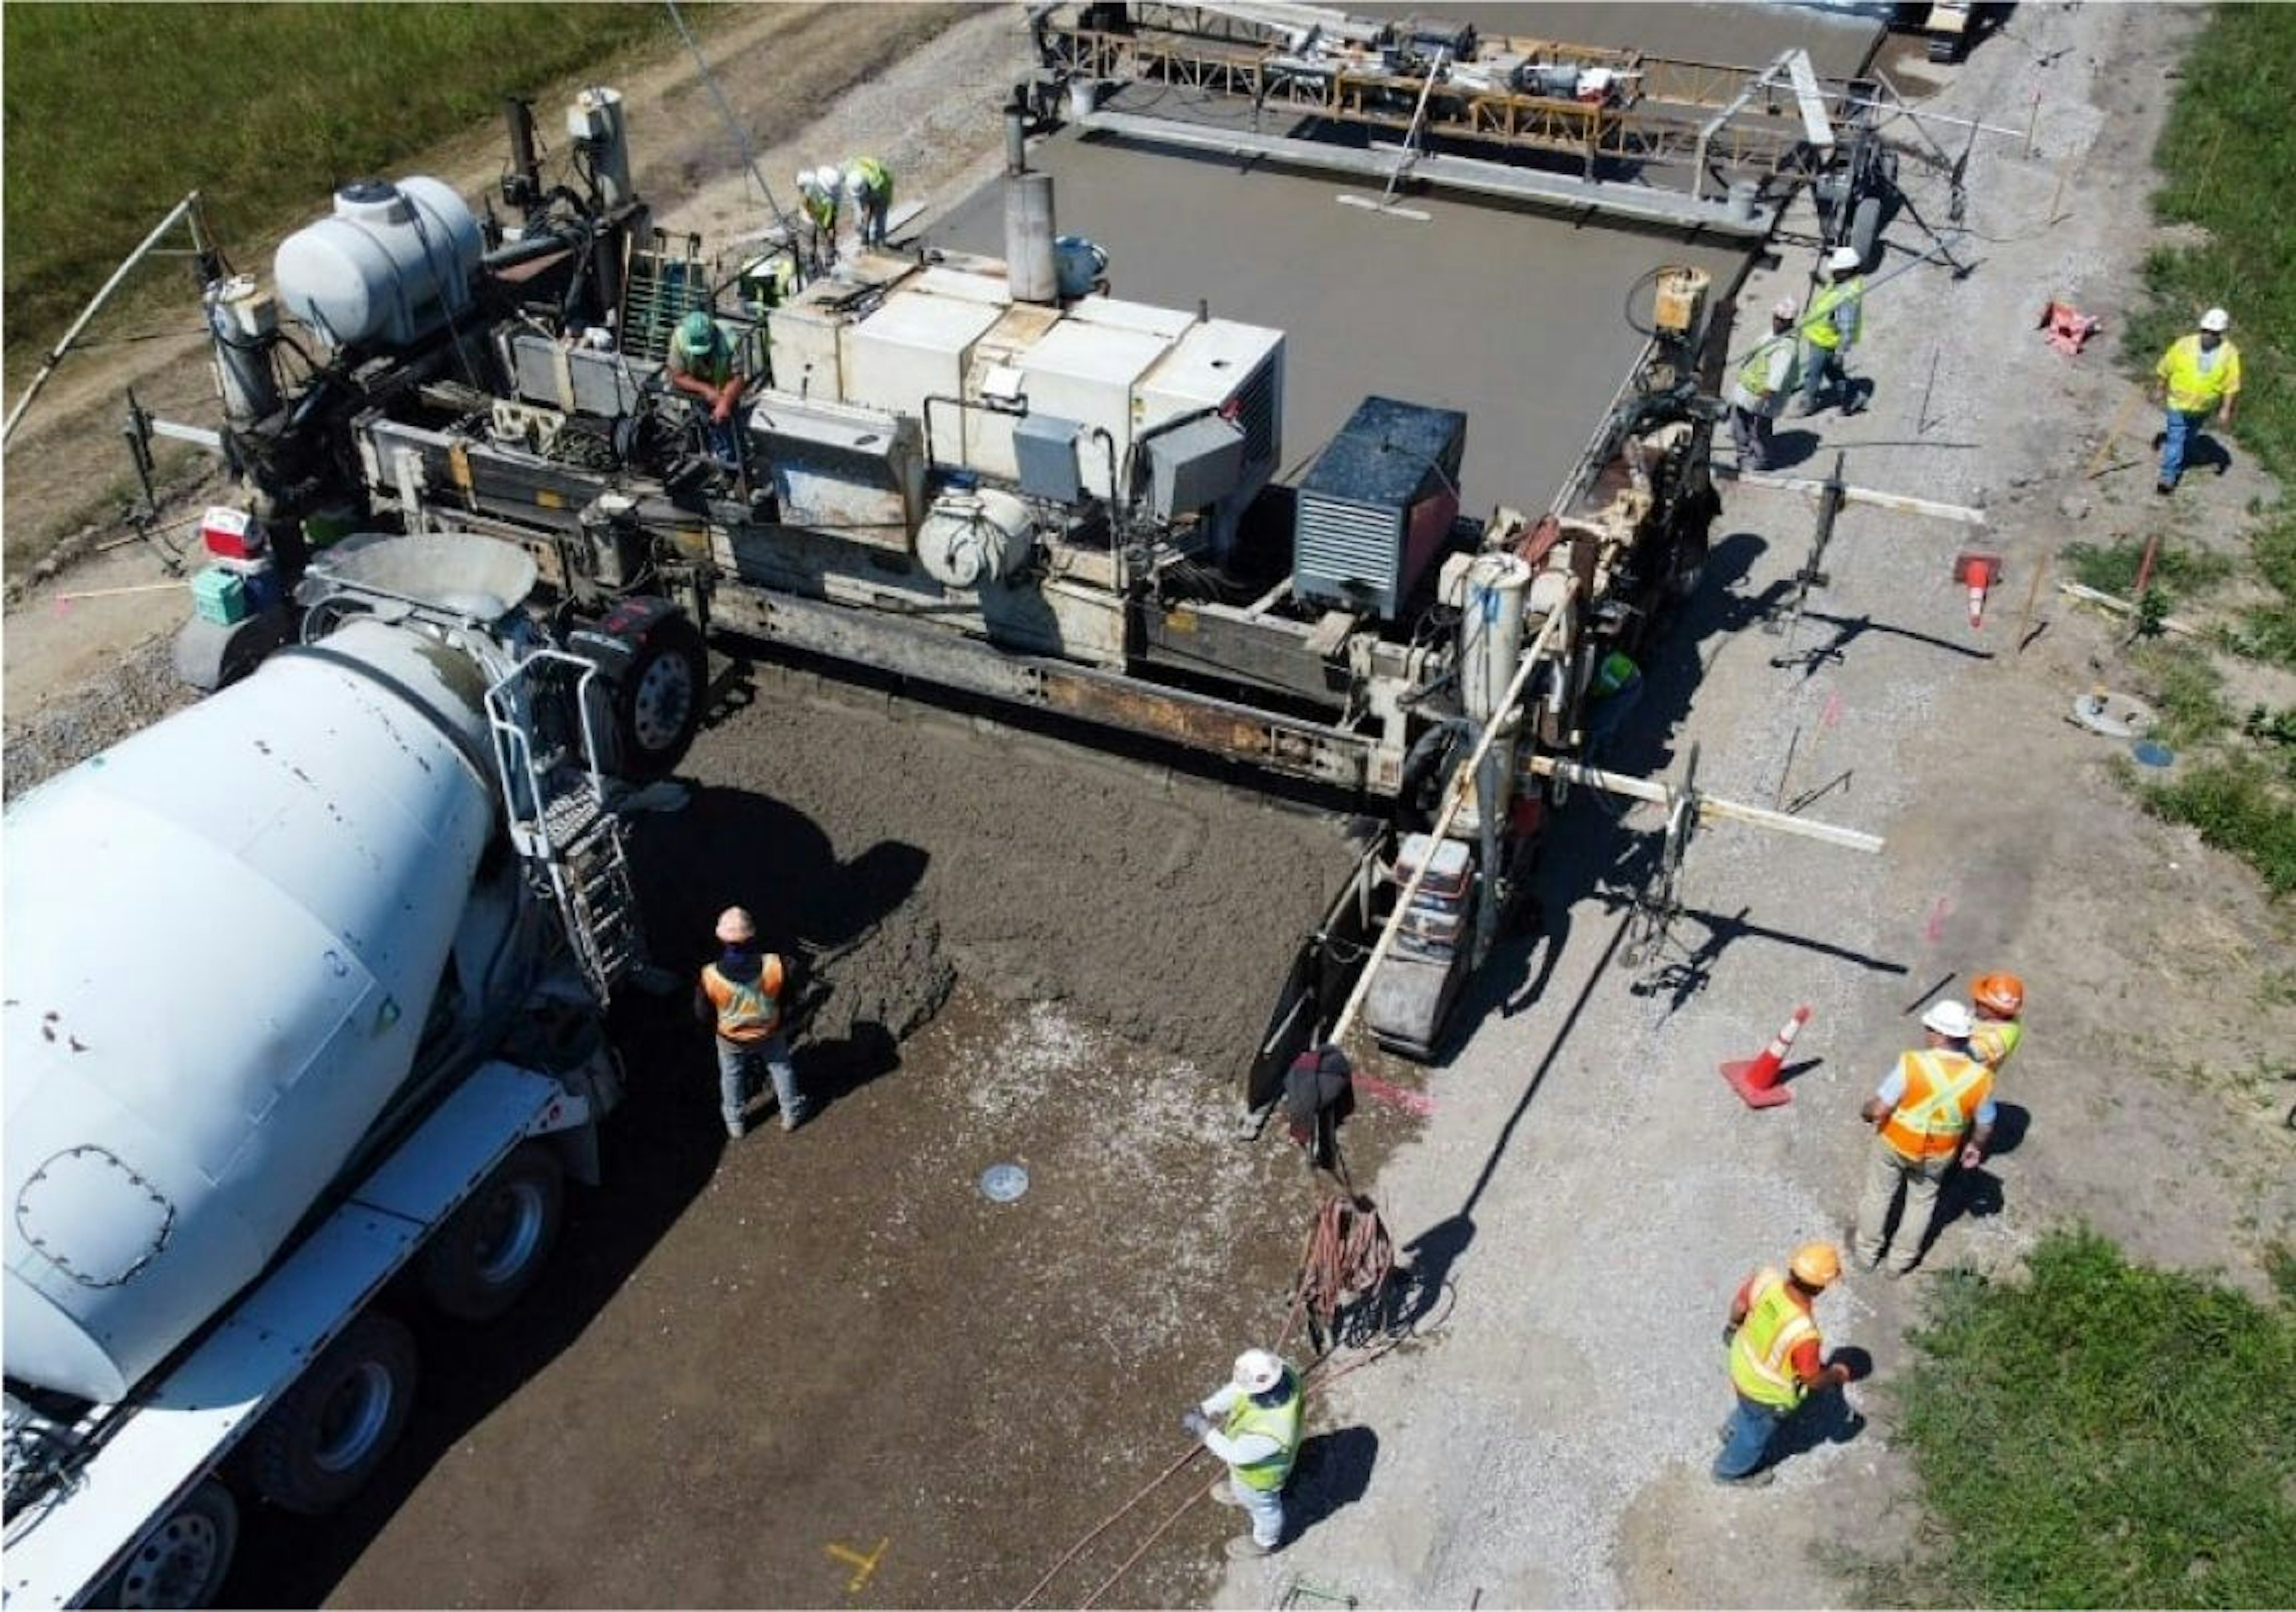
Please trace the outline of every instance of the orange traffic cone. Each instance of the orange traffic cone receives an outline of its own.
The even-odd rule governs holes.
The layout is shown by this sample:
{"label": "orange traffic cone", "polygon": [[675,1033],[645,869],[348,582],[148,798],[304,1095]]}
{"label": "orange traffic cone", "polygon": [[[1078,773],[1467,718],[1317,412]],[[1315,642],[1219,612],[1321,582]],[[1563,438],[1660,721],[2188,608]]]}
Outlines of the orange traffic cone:
{"label": "orange traffic cone", "polygon": [[1721,1074],[1751,1108],[1761,1109],[1790,1103],[1792,1092],[1775,1084],[1778,1073],[1796,1036],[1812,1011],[1807,1004],[1799,1006],[1758,1059],[1728,1062],[1720,1066]]}
{"label": "orange traffic cone", "polygon": [[1989,588],[1999,577],[2002,567],[2000,555],[1971,552],[1962,552],[1956,559],[1953,579],[1968,586],[1969,621],[1972,631],[1981,629],[1984,603]]}

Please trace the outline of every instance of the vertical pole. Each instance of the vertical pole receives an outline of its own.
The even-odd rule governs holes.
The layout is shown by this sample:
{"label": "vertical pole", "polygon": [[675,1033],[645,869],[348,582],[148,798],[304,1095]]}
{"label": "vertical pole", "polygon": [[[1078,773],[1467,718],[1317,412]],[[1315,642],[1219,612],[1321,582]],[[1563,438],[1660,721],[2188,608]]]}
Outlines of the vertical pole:
{"label": "vertical pole", "polygon": [[2038,115],[2041,96],[2040,89],[2037,87],[2033,93],[2030,108],[2028,127],[2025,135],[2023,155],[2029,160],[2033,154],[2034,143],[2038,122]]}
{"label": "vertical pole", "polygon": [[2037,566],[2021,611],[2014,640],[2015,653],[2021,656],[2026,642],[2026,634],[2040,588],[2052,562],[2052,557],[2045,551],[2040,563]]}
{"label": "vertical pole", "polygon": [[2132,591],[2132,602],[2141,601],[2149,585],[2161,543],[2161,536],[2157,528],[2148,538],[2140,563]]}

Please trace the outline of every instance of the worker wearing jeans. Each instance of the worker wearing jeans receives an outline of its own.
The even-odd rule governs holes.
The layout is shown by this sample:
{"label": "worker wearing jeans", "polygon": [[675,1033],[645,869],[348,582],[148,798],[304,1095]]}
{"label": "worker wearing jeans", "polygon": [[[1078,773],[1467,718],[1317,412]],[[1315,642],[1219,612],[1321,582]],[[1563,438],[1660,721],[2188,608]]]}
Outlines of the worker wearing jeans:
{"label": "worker wearing jeans", "polygon": [[1283,1492],[1292,1474],[1300,1440],[1304,1403],[1298,1375],[1269,1350],[1250,1349],[1239,1355],[1230,1381],[1184,1417],[1184,1426],[1229,1467],[1229,1475],[1211,1491],[1216,1501],[1244,1510],[1250,1519],[1250,1534],[1229,1541],[1227,1555],[1238,1559],[1267,1556],[1282,1546],[1285,1524]]}
{"label": "worker wearing jeans", "polygon": [[2198,331],[2183,336],[2164,353],[2156,368],[2155,399],[2166,404],[2161,459],[2156,491],[2163,495],[2172,493],[2181,478],[2191,438],[2207,424],[2213,412],[2224,426],[2230,426],[2242,382],[2238,349],[2226,338],[2230,318],[2221,307],[2209,309],[2200,319]]}
{"label": "worker wearing jeans", "polygon": [[1811,1313],[1816,1297],[1840,1278],[1840,1252],[1832,1244],[1812,1243],[1795,1250],[1785,1273],[1767,1267],[1755,1272],[1736,1291],[1725,1330],[1729,1371],[1735,1396],[1733,1414],[1719,1431],[1722,1447],[1710,1469],[1718,1483],[1763,1485],[1774,1477],[1765,1464],[1774,1435],[1803,1404],[1811,1390],[1847,1384],[1852,1373],[1845,1363],[1821,1364],[1823,1340]]}
{"label": "worker wearing jeans", "polygon": [[715,934],[726,949],[718,961],[703,968],[695,996],[696,1015],[715,1028],[723,1117],[729,1138],[739,1140],[747,1133],[746,1109],[761,1072],[769,1079],[780,1107],[783,1131],[793,1131],[805,1118],[806,1107],[798,1090],[785,1036],[781,1032],[780,998],[785,985],[785,970],[779,955],[755,950],[755,925],[746,910],[734,906],[721,914]]}

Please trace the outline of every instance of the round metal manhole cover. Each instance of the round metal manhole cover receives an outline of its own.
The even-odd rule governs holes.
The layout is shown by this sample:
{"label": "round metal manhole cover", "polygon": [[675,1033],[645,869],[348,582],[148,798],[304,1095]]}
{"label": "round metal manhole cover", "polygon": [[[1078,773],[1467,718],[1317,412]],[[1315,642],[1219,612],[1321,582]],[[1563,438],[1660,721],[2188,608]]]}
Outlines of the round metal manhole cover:
{"label": "round metal manhole cover", "polygon": [[1014,1201],[1027,1191],[1030,1181],[1025,1168],[1016,1164],[1001,1163],[991,1166],[983,1173],[979,1181],[980,1191],[993,1202],[1004,1203]]}

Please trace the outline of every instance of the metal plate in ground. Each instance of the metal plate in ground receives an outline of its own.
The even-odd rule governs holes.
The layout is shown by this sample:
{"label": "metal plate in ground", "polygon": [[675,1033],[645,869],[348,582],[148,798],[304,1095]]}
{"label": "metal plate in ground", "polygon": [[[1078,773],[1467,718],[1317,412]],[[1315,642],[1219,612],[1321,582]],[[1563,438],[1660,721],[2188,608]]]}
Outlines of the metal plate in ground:
{"label": "metal plate in ground", "polygon": [[1028,1191],[1029,1180],[1027,1169],[1016,1164],[1001,1163],[986,1169],[980,1178],[979,1187],[983,1195],[994,1202],[1004,1203],[1014,1201]]}

